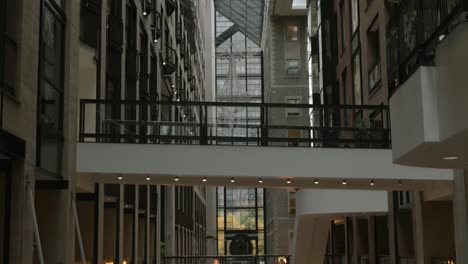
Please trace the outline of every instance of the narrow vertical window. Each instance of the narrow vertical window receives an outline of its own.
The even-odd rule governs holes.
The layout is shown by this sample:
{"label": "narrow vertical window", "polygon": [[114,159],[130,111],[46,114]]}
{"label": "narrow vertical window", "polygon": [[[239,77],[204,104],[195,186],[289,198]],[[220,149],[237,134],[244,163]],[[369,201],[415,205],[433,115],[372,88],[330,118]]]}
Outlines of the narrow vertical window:
{"label": "narrow vertical window", "polygon": [[295,23],[288,23],[287,28],[287,40],[290,41],[297,41],[298,39],[298,35],[299,29],[297,24]]}

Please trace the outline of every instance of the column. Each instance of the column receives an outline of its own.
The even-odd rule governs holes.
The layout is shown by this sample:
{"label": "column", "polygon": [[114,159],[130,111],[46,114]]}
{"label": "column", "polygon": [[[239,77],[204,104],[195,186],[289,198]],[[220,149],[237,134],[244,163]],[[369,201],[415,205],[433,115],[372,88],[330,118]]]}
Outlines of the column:
{"label": "column", "polygon": [[467,178],[466,180],[467,171],[459,170],[454,170],[454,191],[453,202],[454,216],[455,238],[455,242],[457,258],[457,263],[468,263],[468,205]]}

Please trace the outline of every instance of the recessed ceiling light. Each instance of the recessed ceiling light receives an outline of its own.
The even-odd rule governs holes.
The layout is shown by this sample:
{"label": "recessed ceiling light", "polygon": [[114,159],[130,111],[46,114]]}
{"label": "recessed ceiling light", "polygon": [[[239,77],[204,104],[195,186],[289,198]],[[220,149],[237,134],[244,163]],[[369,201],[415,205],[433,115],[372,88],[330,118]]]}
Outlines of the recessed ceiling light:
{"label": "recessed ceiling light", "polygon": [[230,182],[233,183],[235,182],[235,179],[233,178],[231,178]]}
{"label": "recessed ceiling light", "polygon": [[164,60],[163,65],[166,65],[166,62]]}
{"label": "recessed ceiling light", "polygon": [[459,158],[455,156],[448,156],[443,158],[445,159],[443,160],[456,160]]}
{"label": "recessed ceiling light", "polygon": [[291,184],[291,180],[289,178],[286,182],[287,184]]}
{"label": "recessed ceiling light", "polygon": [[320,184],[319,183],[319,180],[317,178],[314,183],[316,185]]}
{"label": "recessed ceiling light", "polygon": [[370,182],[370,186],[374,186],[375,184],[374,180],[371,180]]}
{"label": "recessed ceiling light", "polygon": [[263,183],[263,182],[262,178],[259,178],[258,183]]}
{"label": "recessed ceiling light", "polygon": [[180,180],[178,179],[180,178],[176,177],[175,176],[174,181],[178,182]]}
{"label": "recessed ceiling light", "polygon": [[207,182],[207,180],[205,176],[202,181],[205,182]]}
{"label": "recessed ceiling light", "polygon": [[119,175],[118,180],[122,180],[123,178],[124,177],[120,176]]}
{"label": "recessed ceiling light", "polygon": [[158,41],[158,39],[154,39],[154,42],[157,43]]}
{"label": "recessed ceiling light", "polygon": [[347,181],[345,179],[342,181],[342,185],[347,185]]}
{"label": "recessed ceiling light", "polygon": [[145,11],[143,11],[143,16],[146,16],[147,14],[147,12]]}
{"label": "recessed ceiling light", "polygon": [[146,177],[146,180],[149,181],[150,179],[150,177]]}

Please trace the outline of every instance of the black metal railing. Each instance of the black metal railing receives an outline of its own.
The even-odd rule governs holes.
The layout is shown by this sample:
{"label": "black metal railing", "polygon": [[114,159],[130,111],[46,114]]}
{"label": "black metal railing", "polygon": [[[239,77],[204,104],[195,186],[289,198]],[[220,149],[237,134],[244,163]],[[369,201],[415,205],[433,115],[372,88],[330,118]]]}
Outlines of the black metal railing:
{"label": "black metal railing", "polygon": [[162,259],[162,263],[165,264],[290,264],[290,255],[232,255],[230,256],[186,256],[164,257]]}
{"label": "black metal railing", "polygon": [[415,258],[413,257],[398,257],[398,263],[401,264],[415,264]]}
{"label": "black metal railing", "polygon": [[[379,105],[373,106],[332,106],[301,104],[280,104],[248,103],[164,101],[153,102],[143,101],[118,101],[81,99],[80,107],[79,142],[90,142],[139,143],[174,144],[231,145],[283,146],[302,147],[387,148],[391,148],[388,107]],[[157,120],[150,120],[145,112],[157,108]],[[130,116],[118,115],[130,107],[136,114]]]}
{"label": "black metal railing", "polygon": [[176,41],[178,45],[182,40],[183,38],[183,23],[179,21],[176,26]]}
{"label": "black metal railing", "polygon": [[168,75],[173,73],[176,69],[177,65],[177,55],[176,50],[171,47],[167,46],[164,49],[162,58],[163,60],[162,65],[163,63],[164,74]]}
{"label": "black metal railing", "polygon": [[456,264],[456,258],[454,257],[432,257],[431,260],[431,264]]}
{"label": "black metal railing", "polygon": [[386,255],[381,255],[377,256],[377,264],[390,264],[391,262],[391,260],[390,256]]}
{"label": "black metal railing", "polygon": [[347,260],[346,262],[347,256],[345,255],[341,255],[337,254],[331,255],[333,254],[327,254],[325,257],[324,264],[347,264]]}
{"label": "black metal railing", "polygon": [[177,9],[177,3],[173,0],[166,0],[165,3],[166,3],[166,7],[167,15],[170,16],[174,13],[173,12]]}
{"label": "black metal railing", "polygon": [[463,5],[466,0],[408,0],[406,1],[400,1],[393,13],[387,28],[388,74],[390,94],[393,94],[398,87],[403,83],[422,65],[429,65],[433,64],[433,60],[434,50],[440,40],[439,37],[445,34],[450,25],[461,13]]}

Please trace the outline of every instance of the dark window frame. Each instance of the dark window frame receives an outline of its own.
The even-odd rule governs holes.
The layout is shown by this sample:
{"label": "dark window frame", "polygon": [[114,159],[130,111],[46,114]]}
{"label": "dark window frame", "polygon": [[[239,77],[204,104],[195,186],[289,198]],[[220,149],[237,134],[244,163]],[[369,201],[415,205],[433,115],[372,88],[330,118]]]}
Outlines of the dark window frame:
{"label": "dark window frame", "polygon": [[[63,160],[64,136],[64,96],[65,92],[64,85],[65,61],[64,57],[65,53],[66,17],[60,6],[53,0],[42,0],[41,4],[40,27],[39,58],[38,77],[37,116],[37,132],[36,136],[37,140],[36,151],[36,166],[41,171],[56,178],[63,178]],[[52,87],[59,95],[58,112],[59,124],[57,129],[53,131],[57,133],[56,137],[53,139],[58,141],[58,148],[60,148],[57,161],[57,171],[51,171],[43,167],[41,150],[42,150],[43,136],[43,128],[41,124],[42,103],[41,98],[41,92],[43,92],[43,86],[45,82],[49,83]],[[49,80],[45,74],[44,67],[46,60],[44,38],[44,24],[46,12],[50,12],[54,19],[54,22],[61,24],[60,37],[60,65],[58,75],[58,83],[56,84]]]}

